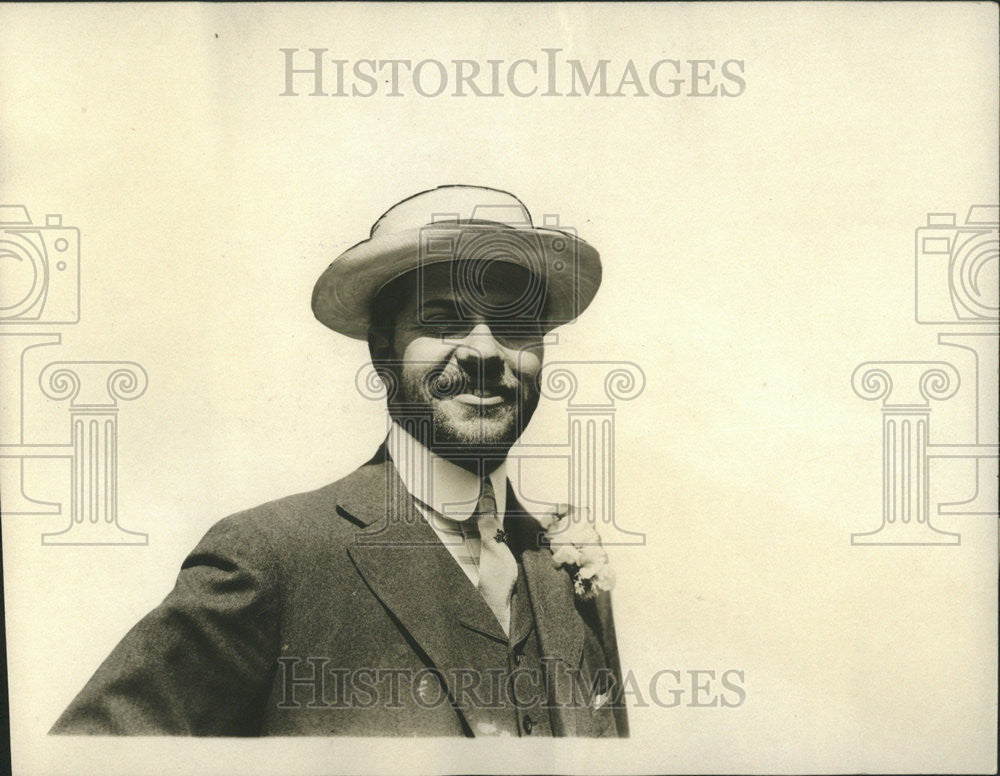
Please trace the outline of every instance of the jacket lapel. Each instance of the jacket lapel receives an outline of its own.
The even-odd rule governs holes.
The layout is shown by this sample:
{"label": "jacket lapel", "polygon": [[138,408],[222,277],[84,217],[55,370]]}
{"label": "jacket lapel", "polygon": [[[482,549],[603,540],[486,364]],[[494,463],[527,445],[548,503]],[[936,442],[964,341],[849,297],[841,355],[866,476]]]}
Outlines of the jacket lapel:
{"label": "jacket lapel", "polygon": [[466,691],[455,692],[456,677],[469,670],[484,672],[496,664],[490,657],[498,648],[505,655],[507,639],[493,613],[415,506],[384,451],[380,450],[374,459],[342,483],[337,508],[362,526],[348,552],[358,571],[374,594],[392,614],[441,674],[442,681],[470,730],[476,730],[478,721],[489,722],[488,710],[478,708]]}

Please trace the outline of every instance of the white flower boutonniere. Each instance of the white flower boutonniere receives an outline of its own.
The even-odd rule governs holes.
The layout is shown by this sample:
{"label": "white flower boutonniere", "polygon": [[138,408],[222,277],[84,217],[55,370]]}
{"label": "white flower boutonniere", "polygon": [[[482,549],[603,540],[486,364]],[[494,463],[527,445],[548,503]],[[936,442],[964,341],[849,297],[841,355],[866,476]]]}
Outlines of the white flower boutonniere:
{"label": "white flower boutonniere", "polygon": [[601,592],[613,589],[615,582],[615,575],[588,510],[578,510],[567,504],[559,504],[554,511],[536,518],[545,531],[544,543],[550,547],[553,562],[557,567],[565,566],[571,575],[575,594],[583,600],[594,598]]}

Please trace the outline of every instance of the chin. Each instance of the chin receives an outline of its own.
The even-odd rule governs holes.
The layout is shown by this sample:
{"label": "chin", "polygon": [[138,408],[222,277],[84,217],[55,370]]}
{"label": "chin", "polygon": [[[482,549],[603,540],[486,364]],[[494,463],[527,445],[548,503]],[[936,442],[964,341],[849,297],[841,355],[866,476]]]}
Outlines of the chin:
{"label": "chin", "polygon": [[452,401],[440,403],[435,409],[434,422],[435,440],[449,446],[468,447],[470,453],[485,451],[506,453],[520,435],[522,429],[519,426],[514,408],[509,406],[502,407],[497,411],[486,413],[472,410],[462,405],[456,407],[448,406],[457,403]]}

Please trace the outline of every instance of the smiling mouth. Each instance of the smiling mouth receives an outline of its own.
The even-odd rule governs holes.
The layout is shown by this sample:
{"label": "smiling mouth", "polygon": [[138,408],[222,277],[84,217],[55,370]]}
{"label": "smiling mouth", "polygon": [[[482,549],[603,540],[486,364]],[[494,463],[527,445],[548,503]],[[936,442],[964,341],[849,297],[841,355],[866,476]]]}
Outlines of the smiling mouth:
{"label": "smiling mouth", "polygon": [[477,407],[494,406],[504,403],[507,400],[503,394],[495,393],[489,390],[476,390],[457,394],[453,398],[461,403]]}

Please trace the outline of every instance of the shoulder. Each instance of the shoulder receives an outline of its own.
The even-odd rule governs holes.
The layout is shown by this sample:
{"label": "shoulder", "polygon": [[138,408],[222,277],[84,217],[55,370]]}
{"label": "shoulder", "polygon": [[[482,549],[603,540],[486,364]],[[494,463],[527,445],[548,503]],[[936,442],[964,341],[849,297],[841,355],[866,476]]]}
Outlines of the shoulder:
{"label": "shoulder", "polygon": [[285,496],[224,517],[211,526],[199,546],[207,544],[217,546],[222,544],[241,554],[294,555],[316,545],[343,546],[352,541],[358,527],[347,511],[340,506],[341,501],[352,492],[353,484],[371,464],[366,464],[343,478],[314,490]]}

